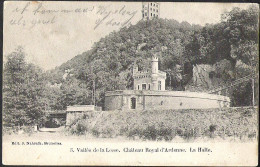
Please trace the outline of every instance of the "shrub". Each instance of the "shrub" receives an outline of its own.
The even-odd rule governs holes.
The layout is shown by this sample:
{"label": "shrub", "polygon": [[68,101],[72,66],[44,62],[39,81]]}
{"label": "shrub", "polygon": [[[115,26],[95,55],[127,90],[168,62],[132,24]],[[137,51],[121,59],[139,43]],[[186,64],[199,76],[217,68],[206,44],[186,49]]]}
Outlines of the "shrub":
{"label": "shrub", "polygon": [[34,133],[35,133],[34,131],[34,127],[32,126],[25,126],[21,128],[24,132],[24,133],[29,135],[29,136],[33,134]]}
{"label": "shrub", "polygon": [[209,127],[209,131],[212,133],[214,133],[216,131],[217,127],[217,125],[210,125]]}
{"label": "shrub", "polygon": [[187,129],[189,130],[185,130],[183,133],[182,137],[185,139],[190,139],[194,137],[194,133],[192,129]]}
{"label": "shrub", "polygon": [[110,128],[106,128],[105,130],[101,132],[102,137],[105,138],[111,138],[113,135],[113,130]]}
{"label": "shrub", "polygon": [[86,125],[81,122],[77,122],[76,124],[70,126],[69,128],[69,132],[74,135],[74,134],[77,135],[82,135],[86,134],[87,130],[88,130]]}
{"label": "shrub", "polygon": [[132,139],[136,139],[134,138],[137,137],[142,138],[143,136],[143,130],[138,128],[134,128],[133,130],[128,131],[128,133],[126,133],[128,138]]}
{"label": "shrub", "polygon": [[157,136],[157,130],[156,130],[154,125],[150,126],[148,126],[143,132],[142,134],[144,139],[152,140],[156,140]]}
{"label": "shrub", "polygon": [[252,139],[255,138],[256,138],[256,132],[252,132],[248,134],[248,138]]}
{"label": "shrub", "polygon": [[182,136],[183,136],[183,132],[182,129],[177,129],[176,132],[177,135]]}
{"label": "shrub", "polygon": [[91,132],[92,135],[96,137],[99,137],[100,136],[100,132],[96,129],[92,129]]}
{"label": "shrub", "polygon": [[175,135],[173,133],[172,129],[168,128],[160,128],[158,133],[159,137],[161,137],[166,141],[171,141]]}

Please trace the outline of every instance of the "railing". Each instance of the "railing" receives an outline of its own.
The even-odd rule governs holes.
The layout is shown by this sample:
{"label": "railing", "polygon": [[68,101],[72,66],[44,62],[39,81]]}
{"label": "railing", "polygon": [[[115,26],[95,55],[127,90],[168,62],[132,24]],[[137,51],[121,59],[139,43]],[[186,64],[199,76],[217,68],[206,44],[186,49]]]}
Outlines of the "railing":
{"label": "railing", "polygon": [[230,86],[221,87],[208,92],[208,93],[213,94],[229,88],[244,82],[254,78],[256,78],[256,76],[254,77],[251,75],[247,75],[249,76],[246,76],[242,78],[240,78],[236,80],[235,81],[230,83],[231,84],[227,84]]}

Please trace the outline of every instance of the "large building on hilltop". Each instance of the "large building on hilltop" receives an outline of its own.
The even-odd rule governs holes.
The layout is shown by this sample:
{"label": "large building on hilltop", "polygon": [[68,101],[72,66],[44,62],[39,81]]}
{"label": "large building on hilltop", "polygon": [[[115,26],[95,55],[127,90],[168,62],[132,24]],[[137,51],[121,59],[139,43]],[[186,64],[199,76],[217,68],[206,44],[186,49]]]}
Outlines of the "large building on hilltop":
{"label": "large building on hilltop", "polygon": [[160,3],[156,2],[142,2],[142,18],[145,20],[156,18],[159,18],[160,16]]}
{"label": "large building on hilltop", "polygon": [[165,90],[165,85],[166,73],[159,70],[158,67],[158,58],[153,56],[151,63],[151,68],[147,70],[139,71],[137,66],[134,66],[133,70],[134,86],[134,90],[122,90],[112,91],[106,92],[105,97],[105,104],[104,108],[106,111],[113,110],[120,110],[124,111],[133,110],[159,110],[182,109],[193,109],[210,108],[214,108],[229,107],[230,103],[229,97],[218,95],[213,94],[203,93],[184,91],[169,91]]}

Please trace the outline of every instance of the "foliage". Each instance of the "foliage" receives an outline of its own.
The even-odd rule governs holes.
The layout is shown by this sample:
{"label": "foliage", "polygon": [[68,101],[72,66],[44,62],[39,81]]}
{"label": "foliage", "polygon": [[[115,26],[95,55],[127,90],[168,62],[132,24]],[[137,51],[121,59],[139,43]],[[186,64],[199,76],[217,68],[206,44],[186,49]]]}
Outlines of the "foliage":
{"label": "foliage", "polygon": [[[258,63],[258,37],[258,11],[254,5],[246,9],[235,8],[229,12],[223,13],[221,22],[216,24],[208,24],[203,27],[185,22],[180,23],[175,20],[160,19],[146,20],[148,21],[141,20],[136,25],[132,25],[128,28],[124,27],[120,31],[111,33],[93,45],[92,49],[77,56],[49,73],[49,79],[52,84],[57,83],[61,83],[60,93],[54,93],[56,106],[50,105],[51,108],[64,109],[65,106],[76,104],[93,104],[104,105],[104,95],[106,91],[121,89],[133,89],[133,84],[132,69],[134,64],[138,65],[141,70],[149,67],[151,57],[155,54],[160,57],[159,68],[167,73],[166,88],[170,90],[184,90],[185,86],[192,80],[192,66],[198,64],[208,64],[217,65],[219,72],[215,71],[223,81],[224,86],[237,79],[257,71]],[[235,106],[250,105],[252,100],[250,94],[252,94],[252,88],[244,86],[238,86],[230,91],[232,102]],[[240,102],[235,97],[240,92],[249,92],[247,96],[242,97]],[[237,68],[238,61],[246,64],[249,68],[246,73],[244,68]],[[61,78],[68,70],[70,71],[66,79]]]}
{"label": "foliage", "polygon": [[75,135],[85,135],[87,133],[88,129],[87,125],[84,123],[84,120],[79,120],[81,121],[78,121],[74,124],[70,126],[68,130],[70,134]]}
{"label": "foliage", "polygon": [[45,105],[46,100],[43,95],[45,81],[43,73],[36,65],[30,64],[25,61],[25,54],[20,46],[16,51],[7,56],[7,61],[4,65],[3,74],[3,124],[7,126],[13,126],[32,125],[39,124],[44,121],[44,116],[43,112]]}

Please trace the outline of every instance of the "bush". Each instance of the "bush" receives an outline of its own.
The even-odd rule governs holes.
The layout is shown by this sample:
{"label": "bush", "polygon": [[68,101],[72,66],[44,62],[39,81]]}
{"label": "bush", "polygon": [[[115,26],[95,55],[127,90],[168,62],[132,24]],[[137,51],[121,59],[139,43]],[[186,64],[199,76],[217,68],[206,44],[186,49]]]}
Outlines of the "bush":
{"label": "bush", "polygon": [[8,135],[17,134],[17,133],[19,129],[20,128],[16,126],[12,127],[2,126],[2,129],[3,135]]}
{"label": "bush", "polygon": [[112,134],[116,135],[112,132],[114,131],[110,128],[107,128],[101,132],[101,136],[104,138],[110,138],[114,135]]}
{"label": "bush", "polygon": [[170,141],[174,138],[175,134],[174,136],[172,129],[168,128],[160,128],[158,132],[159,139],[163,138],[165,141]]}
{"label": "bush", "polygon": [[75,124],[69,127],[69,132],[74,135],[82,135],[86,134],[86,133],[88,130],[86,125],[79,121],[80,122],[78,122]]}
{"label": "bush", "polygon": [[96,137],[99,137],[100,136],[100,132],[98,130],[94,129],[92,129],[91,132],[92,135]]}
{"label": "bush", "polygon": [[131,130],[127,133],[127,137],[133,139],[135,139],[137,137],[141,139],[147,140],[151,140],[156,141],[154,140],[159,140],[159,141],[164,139],[166,141],[170,141],[174,138],[175,134],[174,136],[172,129],[164,127],[159,127],[161,128],[156,129],[154,125],[150,126],[148,126],[144,129],[138,128],[134,128],[136,129]]}
{"label": "bush", "polygon": [[21,128],[24,132],[24,133],[29,135],[29,136],[34,133],[35,133],[34,128],[33,126],[25,126]]}
{"label": "bush", "polygon": [[156,130],[154,125],[150,126],[148,126],[142,133],[142,137],[145,139],[152,140],[156,140],[157,138],[157,134],[158,136],[157,132],[158,134],[157,130]]}

